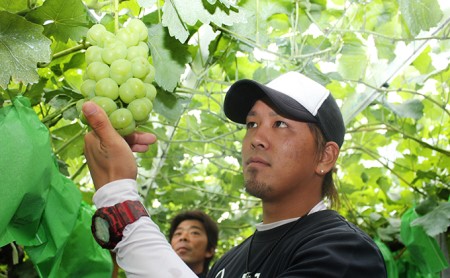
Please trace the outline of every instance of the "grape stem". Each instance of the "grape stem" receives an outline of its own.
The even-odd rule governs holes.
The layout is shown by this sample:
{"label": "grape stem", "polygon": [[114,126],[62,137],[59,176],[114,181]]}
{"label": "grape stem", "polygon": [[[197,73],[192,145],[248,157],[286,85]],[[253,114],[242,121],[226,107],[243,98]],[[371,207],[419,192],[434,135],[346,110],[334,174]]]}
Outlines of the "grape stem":
{"label": "grape stem", "polygon": [[119,28],[119,0],[113,0],[114,2],[114,16],[115,28],[115,32],[116,34]]}

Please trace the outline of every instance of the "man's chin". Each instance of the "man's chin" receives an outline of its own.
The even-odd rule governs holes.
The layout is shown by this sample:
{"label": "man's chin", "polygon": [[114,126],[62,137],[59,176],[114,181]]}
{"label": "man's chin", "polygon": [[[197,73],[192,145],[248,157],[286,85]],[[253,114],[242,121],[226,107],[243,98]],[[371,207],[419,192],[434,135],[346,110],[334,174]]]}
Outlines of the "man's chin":
{"label": "man's chin", "polygon": [[260,182],[254,179],[250,179],[245,181],[245,188],[246,192],[255,197],[262,199],[266,196],[269,191],[269,186],[263,182]]}

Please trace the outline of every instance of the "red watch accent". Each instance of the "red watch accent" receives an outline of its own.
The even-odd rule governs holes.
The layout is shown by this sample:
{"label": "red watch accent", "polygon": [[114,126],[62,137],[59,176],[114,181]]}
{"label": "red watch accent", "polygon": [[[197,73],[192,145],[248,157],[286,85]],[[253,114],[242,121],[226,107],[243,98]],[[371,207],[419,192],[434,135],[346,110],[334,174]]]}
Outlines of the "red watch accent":
{"label": "red watch accent", "polygon": [[[93,215],[92,220],[91,229],[95,239],[102,248],[109,249],[113,249],[121,240],[123,236],[123,231],[126,226],[134,222],[143,216],[149,216],[148,212],[140,201],[128,200],[110,207],[104,207],[97,210]],[[98,238],[94,220],[98,217],[104,219],[109,225],[108,232],[109,230],[109,240],[110,241],[106,242]]]}

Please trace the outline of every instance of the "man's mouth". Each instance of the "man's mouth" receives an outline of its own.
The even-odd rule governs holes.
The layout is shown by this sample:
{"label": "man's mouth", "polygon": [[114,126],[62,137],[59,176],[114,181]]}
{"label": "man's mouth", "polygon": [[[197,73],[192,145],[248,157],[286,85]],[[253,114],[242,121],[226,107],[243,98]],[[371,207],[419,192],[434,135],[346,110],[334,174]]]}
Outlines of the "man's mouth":
{"label": "man's mouth", "polygon": [[266,166],[270,166],[270,163],[266,160],[260,157],[251,157],[246,161],[246,165],[249,166],[259,166],[257,165]]}

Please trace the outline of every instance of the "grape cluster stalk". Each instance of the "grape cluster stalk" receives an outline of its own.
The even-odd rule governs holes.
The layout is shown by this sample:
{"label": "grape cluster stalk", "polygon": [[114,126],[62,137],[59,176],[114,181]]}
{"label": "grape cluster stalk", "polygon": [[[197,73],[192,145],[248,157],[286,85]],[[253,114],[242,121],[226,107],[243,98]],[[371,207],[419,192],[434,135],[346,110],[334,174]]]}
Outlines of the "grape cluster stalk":
{"label": "grape cluster stalk", "polygon": [[[77,109],[81,111],[82,104],[88,100],[94,101],[106,112],[114,128],[123,136],[127,135],[135,131],[136,127],[147,122],[153,107],[153,102],[156,96],[156,89],[153,83],[155,76],[155,69],[149,61],[148,34],[147,28],[141,20],[135,18],[128,21],[124,27],[117,30],[115,34],[109,31],[101,24],[95,24],[88,30],[86,40],[90,44],[85,53],[85,60],[87,65],[81,86],[80,91],[84,98],[77,102]],[[81,112],[81,121],[85,120]]]}

